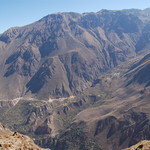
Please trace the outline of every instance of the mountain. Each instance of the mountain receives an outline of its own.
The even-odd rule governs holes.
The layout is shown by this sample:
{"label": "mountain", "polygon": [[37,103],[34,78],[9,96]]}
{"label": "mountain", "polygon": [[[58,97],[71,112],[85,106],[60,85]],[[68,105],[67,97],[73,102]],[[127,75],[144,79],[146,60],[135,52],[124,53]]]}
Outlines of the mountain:
{"label": "mountain", "polygon": [[0,122],[7,125],[11,129],[23,134],[27,135],[34,139],[35,143],[42,147],[54,150],[120,150],[131,146],[142,140],[150,140],[150,133],[149,88],[150,83],[149,72],[150,53],[149,36],[150,27],[149,16],[149,9],[144,10],[128,10],[116,11],[102,10],[96,13],[85,13],[81,14],[75,13],[63,13],[51,14],[32,24],[22,27],[12,28],[0,35],[0,53],[1,57],[0,62],[0,113]]}
{"label": "mountain", "polygon": [[[149,132],[150,122],[149,118],[150,114],[149,107],[149,88],[147,84],[149,80],[149,71],[144,71],[145,75],[141,71],[146,69],[150,59],[149,54],[139,59],[136,58],[130,59],[130,62],[121,64],[121,65],[114,68],[101,76],[95,81],[91,87],[74,97],[66,98],[52,99],[48,101],[32,100],[23,99],[13,106],[5,106],[3,102],[1,110],[3,113],[0,117],[0,121],[18,131],[24,134],[28,134],[30,137],[34,138],[36,143],[41,146],[46,148],[48,147],[53,150],[67,150],[71,149],[76,150],[81,149],[92,150],[120,150],[131,146],[142,140],[149,140],[150,136]],[[138,78],[143,79],[143,82],[139,82]]]}
{"label": "mountain", "polygon": [[145,22],[149,21],[150,13],[150,8],[147,8],[143,10],[137,9],[127,9],[123,10],[124,12],[128,14],[132,14],[138,17],[144,21]]}
{"label": "mountain", "polygon": [[25,150],[45,150],[41,148],[34,144],[32,140],[28,137],[20,134],[16,132],[13,132],[6,128],[4,127],[6,126],[0,125],[0,149],[3,150],[20,150],[18,149]]}
{"label": "mountain", "polygon": [[[93,104],[77,114],[73,119],[72,122],[65,132],[61,134],[55,149],[59,150],[63,146],[64,142],[66,146],[64,149],[73,149],[76,140],[71,142],[65,139],[67,138],[72,139],[78,135],[73,132],[80,130],[81,135],[88,139],[95,144],[101,146],[97,149],[103,148],[101,149],[120,150],[133,145],[142,140],[150,139],[149,129],[150,125],[149,115],[150,117],[149,104],[149,86],[146,84],[149,80],[149,73],[147,67],[150,59],[149,54],[140,60],[141,61],[133,60],[128,65],[130,66],[125,65],[118,67],[102,77],[99,83],[91,89],[87,89],[92,92],[91,100],[92,99],[96,100]],[[102,92],[101,88],[108,89],[106,98],[102,97]],[[75,134],[72,138],[69,137],[73,134]],[[138,78],[139,79],[143,81],[144,82],[139,82]],[[71,111],[68,107],[68,112]],[[107,97],[109,93],[110,97]]]}
{"label": "mountain", "polygon": [[[0,87],[1,91],[0,95],[1,99],[12,99],[26,96],[40,99],[44,99],[64,97],[75,95],[82,92],[86,88],[90,87],[95,79],[97,79],[102,73],[136,55],[137,51],[148,50],[146,49],[150,46],[147,44],[149,31],[149,25],[136,16],[131,14],[127,14],[122,11],[113,11],[103,10],[96,13],[86,13],[82,14],[74,13],[60,13],[49,15],[30,25],[18,28],[12,28],[3,33],[0,37],[0,52],[1,56],[0,65]],[[144,40],[142,36],[145,36]],[[138,46],[139,49],[135,48]]]}
{"label": "mountain", "polygon": [[149,69],[150,65],[150,54],[145,55],[139,62],[138,62],[133,65],[126,74],[126,75],[129,79],[128,85],[134,83],[143,84],[145,88],[149,87],[150,85],[149,80],[150,82],[150,67]]}

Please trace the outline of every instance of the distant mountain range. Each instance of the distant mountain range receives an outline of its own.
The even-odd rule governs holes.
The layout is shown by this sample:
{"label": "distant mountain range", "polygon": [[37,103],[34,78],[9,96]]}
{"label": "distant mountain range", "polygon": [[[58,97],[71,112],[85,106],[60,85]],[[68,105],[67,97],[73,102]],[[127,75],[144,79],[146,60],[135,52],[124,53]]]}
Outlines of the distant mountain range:
{"label": "distant mountain range", "polygon": [[12,28],[0,35],[0,53],[1,57],[0,62],[0,122],[7,125],[11,128],[34,138],[36,143],[40,146],[54,150],[118,150],[126,148],[142,140],[150,140],[150,104],[149,106],[150,83],[150,9],[140,10],[134,9],[116,11],[110,10],[102,10],[96,13],[58,13],[49,15],[34,23],[23,27]]}

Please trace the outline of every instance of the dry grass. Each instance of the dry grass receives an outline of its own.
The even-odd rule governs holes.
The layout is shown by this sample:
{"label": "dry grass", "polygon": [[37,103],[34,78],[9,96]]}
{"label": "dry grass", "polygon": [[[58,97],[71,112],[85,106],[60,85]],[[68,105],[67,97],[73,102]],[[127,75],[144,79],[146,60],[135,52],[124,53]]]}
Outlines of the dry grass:
{"label": "dry grass", "polygon": [[142,141],[131,147],[124,150],[150,150],[150,141],[145,140],[143,141]]}
{"label": "dry grass", "polygon": [[0,126],[0,150],[41,150],[43,149],[34,144],[34,142],[28,137],[20,134],[16,132],[12,132],[6,128],[1,125]]}

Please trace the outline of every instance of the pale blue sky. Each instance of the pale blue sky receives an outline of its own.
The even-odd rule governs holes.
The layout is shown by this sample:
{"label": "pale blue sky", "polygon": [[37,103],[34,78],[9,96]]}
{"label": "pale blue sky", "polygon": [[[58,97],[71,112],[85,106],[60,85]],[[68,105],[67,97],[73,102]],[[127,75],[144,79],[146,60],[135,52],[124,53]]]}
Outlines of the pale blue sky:
{"label": "pale blue sky", "polygon": [[0,0],[0,33],[4,32],[6,30],[11,27],[17,26],[21,26],[32,23],[32,22],[36,21],[49,14],[57,12],[69,12],[69,11],[73,12],[77,12],[81,13],[86,12],[96,12],[102,9],[118,9],[138,8],[142,9],[150,7],[150,0]]}

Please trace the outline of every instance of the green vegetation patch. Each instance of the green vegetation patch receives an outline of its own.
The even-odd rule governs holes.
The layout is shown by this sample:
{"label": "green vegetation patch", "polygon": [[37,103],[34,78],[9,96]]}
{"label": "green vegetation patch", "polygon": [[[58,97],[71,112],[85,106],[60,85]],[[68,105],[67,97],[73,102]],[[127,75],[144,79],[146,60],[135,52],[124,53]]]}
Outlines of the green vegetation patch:
{"label": "green vegetation patch", "polygon": [[88,137],[84,131],[84,126],[81,122],[81,124],[74,127],[72,127],[62,134],[58,140],[58,141],[56,145],[55,150],[71,150],[69,149],[74,150],[102,150],[102,148],[91,139]]}

